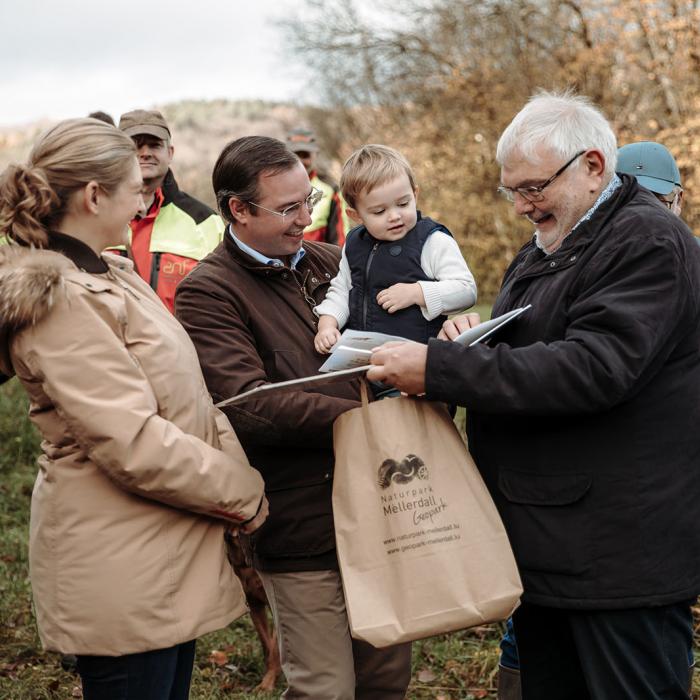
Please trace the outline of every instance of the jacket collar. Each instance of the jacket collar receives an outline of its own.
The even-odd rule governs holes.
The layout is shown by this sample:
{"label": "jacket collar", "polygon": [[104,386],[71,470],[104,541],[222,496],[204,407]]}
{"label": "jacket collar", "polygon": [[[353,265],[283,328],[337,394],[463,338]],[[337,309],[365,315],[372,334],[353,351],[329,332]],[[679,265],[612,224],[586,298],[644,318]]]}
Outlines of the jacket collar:
{"label": "jacket collar", "polygon": [[580,242],[586,244],[593,242],[599,235],[602,230],[619,209],[629,203],[639,192],[640,187],[635,177],[623,174],[619,174],[622,184],[612,194],[609,198],[600,204],[591,217],[579,224],[575,234],[564,241],[562,248],[571,249]]}
{"label": "jacket collar", "polygon": [[60,253],[71,260],[77,267],[89,273],[95,274],[106,273],[110,269],[103,259],[99,256],[85,243],[71,236],[58,232],[52,231],[49,236],[49,242],[47,249]]}
{"label": "jacket collar", "polygon": [[180,189],[176,181],[172,170],[169,168],[162,183],[161,188],[163,194],[163,198],[162,207],[175,200],[180,193]]}

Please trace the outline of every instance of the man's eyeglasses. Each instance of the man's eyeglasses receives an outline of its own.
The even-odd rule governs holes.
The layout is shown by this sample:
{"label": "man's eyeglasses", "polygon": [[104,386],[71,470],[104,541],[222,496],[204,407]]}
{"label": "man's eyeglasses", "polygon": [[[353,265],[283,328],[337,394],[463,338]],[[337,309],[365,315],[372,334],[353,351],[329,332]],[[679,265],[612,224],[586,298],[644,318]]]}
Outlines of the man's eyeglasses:
{"label": "man's eyeglasses", "polygon": [[323,194],[320,190],[313,188],[309,196],[302,202],[298,202],[290,205],[279,211],[273,210],[251,201],[247,203],[279,217],[284,218],[290,215],[294,215],[296,216],[300,208],[305,205],[309,213],[311,213],[315,206],[319,203],[323,196]]}
{"label": "man's eyeglasses", "polygon": [[510,188],[502,185],[498,187],[497,191],[509,201],[514,202],[516,193],[526,200],[532,202],[537,202],[541,201],[545,198],[544,189],[550,185],[578,158],[585,153],[587,149],[577,153],[548,179],[542,185],[516,188]]}

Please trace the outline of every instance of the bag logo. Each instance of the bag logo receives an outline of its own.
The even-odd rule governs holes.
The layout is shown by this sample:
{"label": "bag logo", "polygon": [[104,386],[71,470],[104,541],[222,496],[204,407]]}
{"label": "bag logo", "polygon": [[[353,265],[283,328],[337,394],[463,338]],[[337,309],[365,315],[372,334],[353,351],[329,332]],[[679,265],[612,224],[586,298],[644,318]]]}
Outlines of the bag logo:
{"label": "bag logo", "polygon": [[423,480],[427,479],[429,475],[428,469],[421,458],[413,454],[409,454],[400,462],[390,458],[385,460],[378,469],[378,483],[382,489],[386,489],[393,483],[404,485],[409,483],[415,478]]}

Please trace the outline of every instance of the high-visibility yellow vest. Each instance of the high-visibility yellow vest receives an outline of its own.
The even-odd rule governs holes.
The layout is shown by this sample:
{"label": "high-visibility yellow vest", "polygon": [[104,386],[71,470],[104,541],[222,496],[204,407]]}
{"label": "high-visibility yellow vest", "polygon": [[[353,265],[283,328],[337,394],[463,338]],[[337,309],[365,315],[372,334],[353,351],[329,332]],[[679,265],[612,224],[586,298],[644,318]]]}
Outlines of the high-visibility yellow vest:
{"label": "high-visibility yellow vest", "polygon": [[346,233],[351,229],[351,223],[347,216],[345,203],[340,193],[327,183],[320,179],[314,171],[310,179],[311,185],[323,193],[323,198],[314,208],[312,215],[312,222],[304,231],[304,239],[309,240],[323,241],[343,246]]}
{"label": "high-visibility yellow vest", "polygon": [[[207,206],[180,190],[170,170],[160,188],[156,193],[156,199],[149,213],[144,217],[132,220],[129,226],[129,235],[132,256],[138,273],[147,281],[170,310],[174,310],[175,290],[180,281],[193,269],[197,262],[210,253],[222,241],[225,228],[223,220]],[[109,249],[127,255],[126,247],[120,246]]]}

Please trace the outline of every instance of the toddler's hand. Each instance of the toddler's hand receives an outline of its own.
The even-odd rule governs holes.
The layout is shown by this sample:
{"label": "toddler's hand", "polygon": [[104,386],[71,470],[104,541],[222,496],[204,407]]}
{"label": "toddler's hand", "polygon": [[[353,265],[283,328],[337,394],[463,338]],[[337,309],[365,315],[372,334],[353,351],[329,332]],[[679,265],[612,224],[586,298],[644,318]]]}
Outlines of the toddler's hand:
{"label": "toddler's hand", "polygon": [[314,339],[314,344],[316,351],[322,354],[327,354],[340,337],[340,331],[336,328],[320,329]]}
{"label": "toddler's hand", "polygon": [[380,306],[389,313],[393,313],[397,311],[408,307],[415,304],[423,306],[425,303],[421,285],[417,283],[397,283],[378,293],[377,297],[377,301]]}

